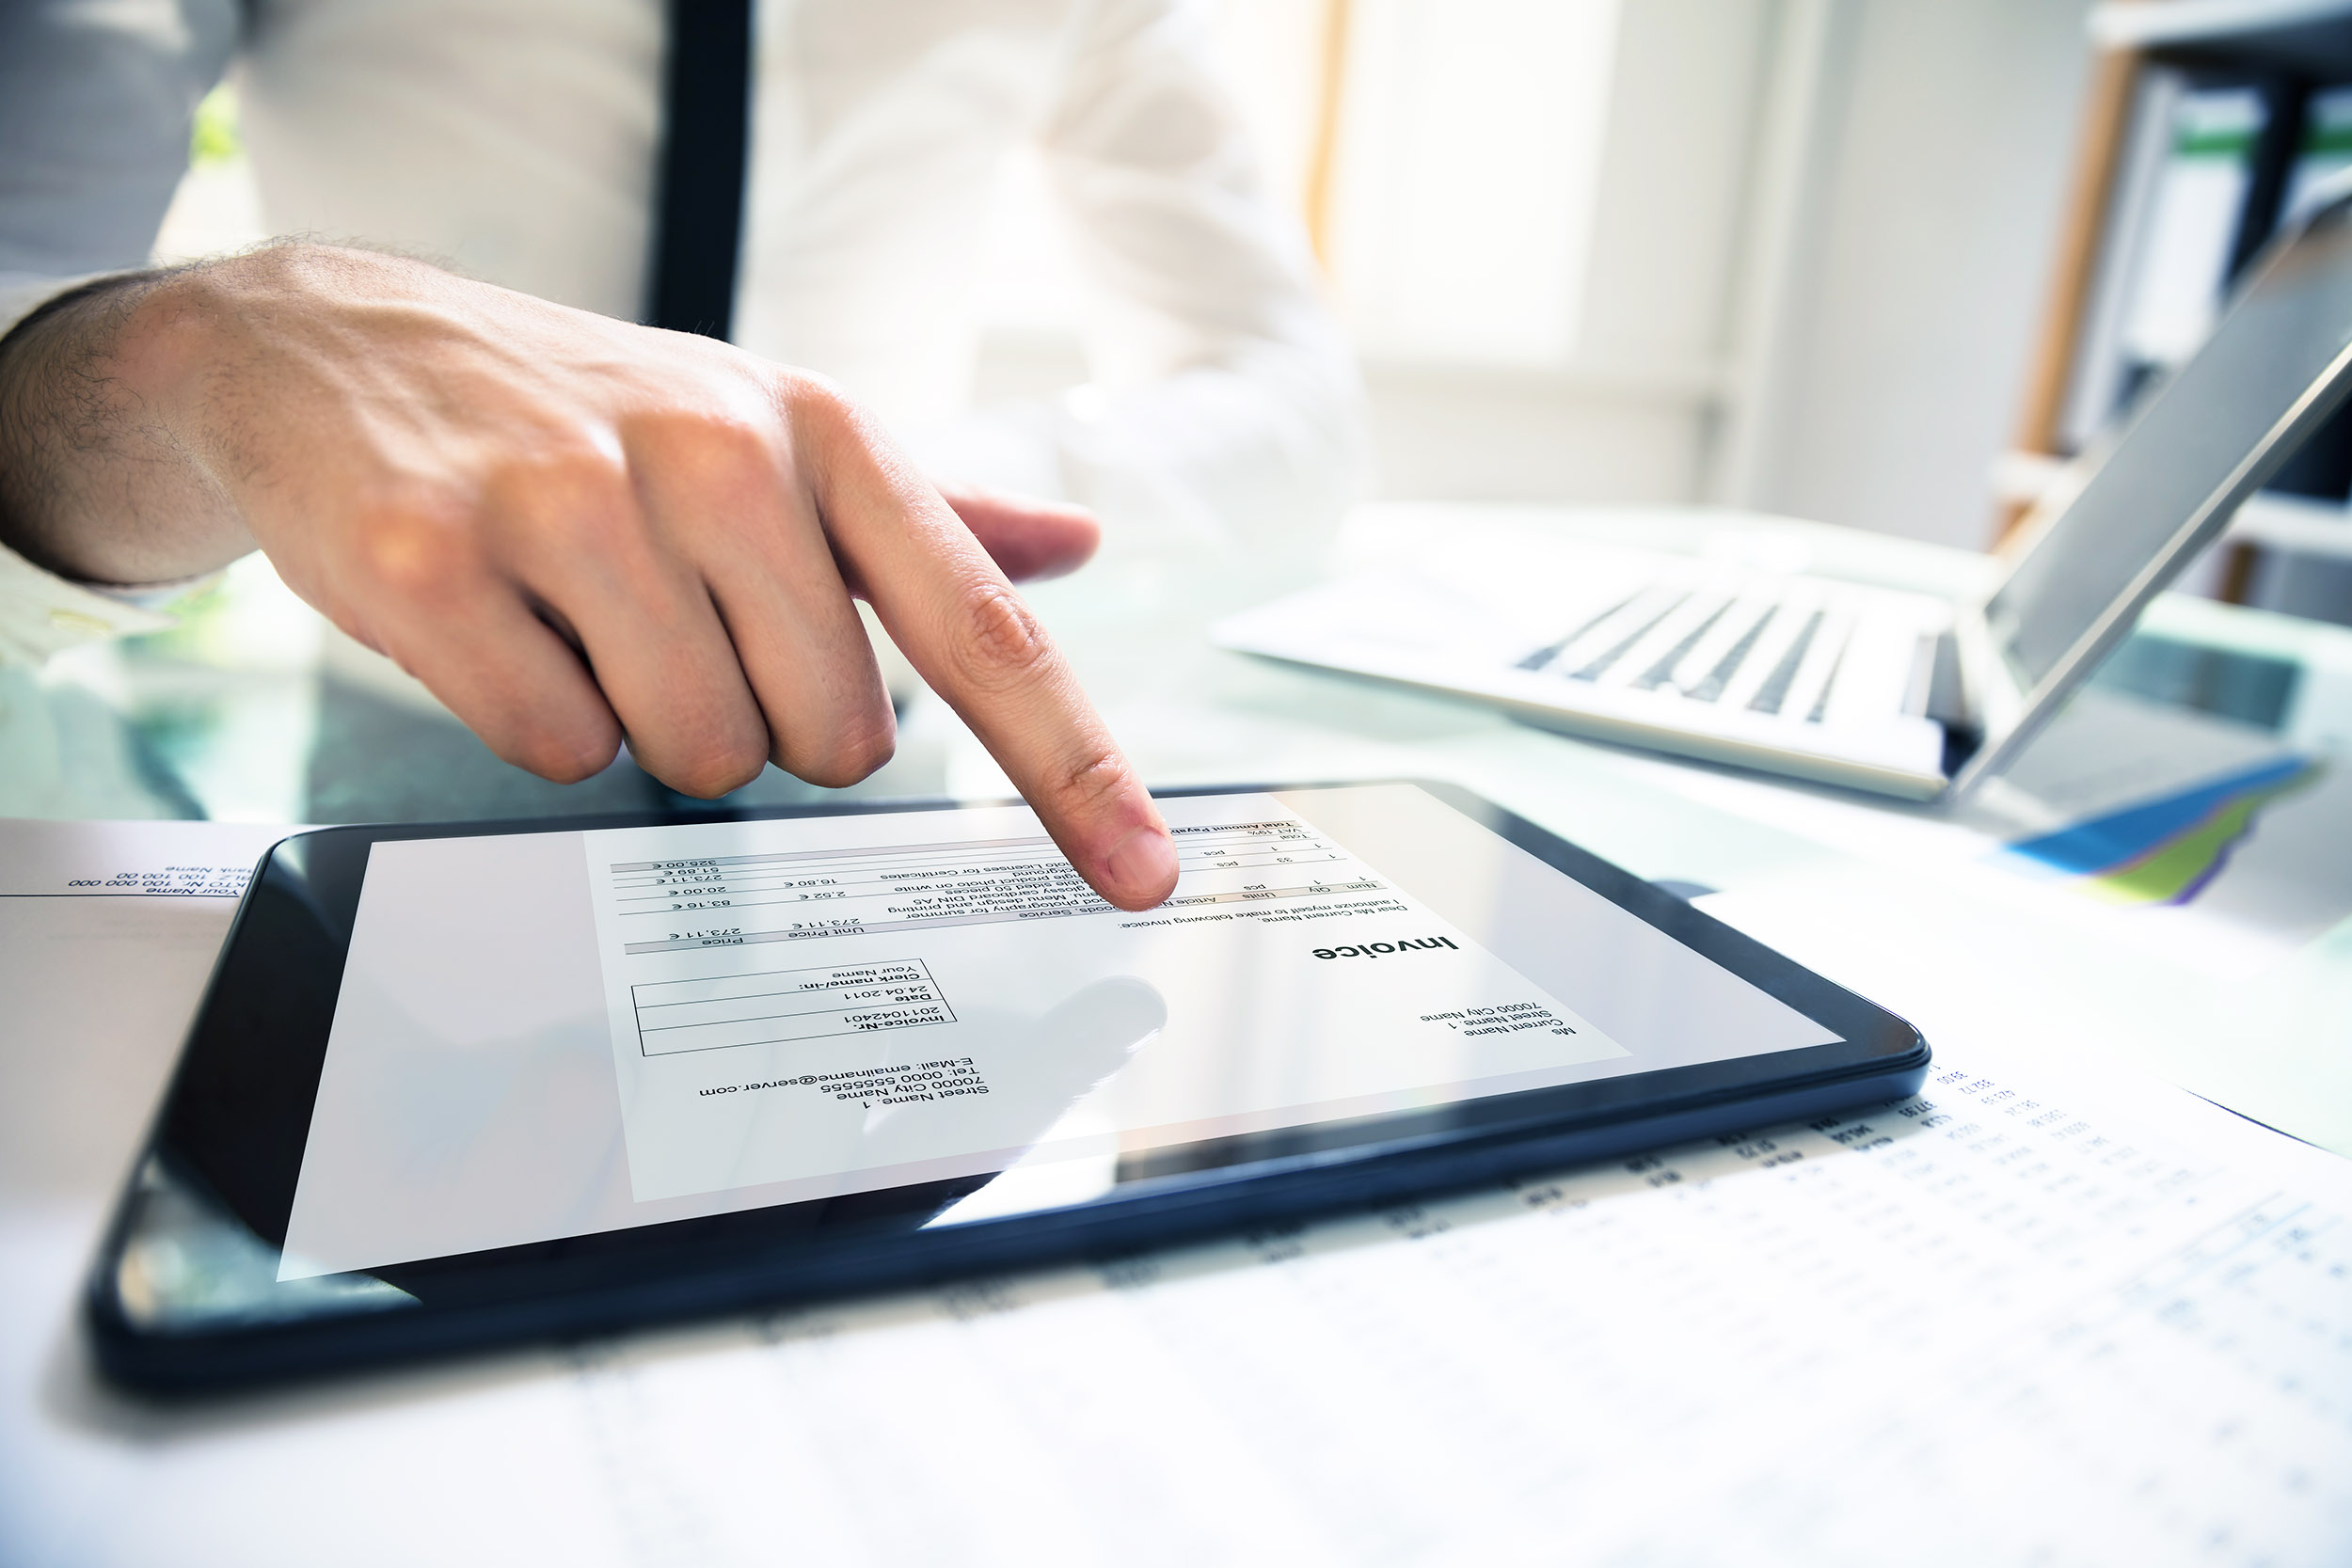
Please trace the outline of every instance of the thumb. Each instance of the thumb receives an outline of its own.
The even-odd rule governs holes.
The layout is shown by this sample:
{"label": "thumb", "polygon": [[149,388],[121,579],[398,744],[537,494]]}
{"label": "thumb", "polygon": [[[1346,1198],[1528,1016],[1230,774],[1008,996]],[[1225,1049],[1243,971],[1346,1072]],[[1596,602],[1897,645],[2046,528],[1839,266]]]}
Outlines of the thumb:
{"label": "thumb", "polygon": [[941,484],[938,491],[1008,578],[1016,581],[1050,578],[1076,570],[1094,554],[1101,538],[1101,526],[1091,512],[1082,507],[961,484]]}

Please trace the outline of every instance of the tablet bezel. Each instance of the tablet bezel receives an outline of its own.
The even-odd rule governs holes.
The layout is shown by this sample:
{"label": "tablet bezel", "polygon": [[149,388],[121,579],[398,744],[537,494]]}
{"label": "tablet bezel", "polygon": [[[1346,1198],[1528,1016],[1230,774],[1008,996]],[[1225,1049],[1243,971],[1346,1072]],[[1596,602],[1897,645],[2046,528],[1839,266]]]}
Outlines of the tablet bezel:
{"label": "tablet bezel", "polygon": [[238,1218],[268,1245],[282,1244],[370,847],[382,841],[951,809],[1014,802],[929,800],[571,818],[326,828],[284,840],[262,858],[228,936],[160,1112],[90,1278],[86,1311],[102,1366],[120,1381],[151,1388],[200,1388],[301,1375],[356,1364],[896,1286],[1120,1251],[1320,1210],[1376,1201],[1915,1090],[1928,1067],[1928,1046],[1913,1026],[1629,872],[1456,785],[1427,780],[1357,780],[1310,784],[1200,786],[1158,792],[1177,798],[1409,784],[1838,1035],[1836,1042],[1176,1146],[1122,1162],[1120,1185],[1089,1201],[924,1230],[921,1221],[989,1178],[936,1182],[612,1230],[371,1271],[420,1299],[414,1307],[185,1330],[139,1322],[119,1289],[120,1260],[136,1216],[141,1171],[162,1170]]}

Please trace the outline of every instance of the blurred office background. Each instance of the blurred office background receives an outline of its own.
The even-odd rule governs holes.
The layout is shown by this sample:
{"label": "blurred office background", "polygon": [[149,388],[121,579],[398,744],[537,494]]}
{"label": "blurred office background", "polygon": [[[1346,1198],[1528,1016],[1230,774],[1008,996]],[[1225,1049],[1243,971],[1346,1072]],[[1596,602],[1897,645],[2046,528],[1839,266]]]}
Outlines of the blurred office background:
{"label": "blurred office background", "polygon": [[[1978,546],[1989,517],[1988,467],[2007,437],[2056,229],[2091,51],[2076,0],[1221,0],[1217,37],[1271,182],[1301,210],[1364,360],[1376,417],[1382,494],[1592,502],[1726,500]],[[1081,293],[1059,254],[1041,180],[1017,166],[1009,177],[979,386],[982,397],[1028,394],[1082,380]],[[161,241],[167,254],[203,253],[260,237],[262,220],[233,148],[233,84],[206,106],[193,172]]]}
{"label": "blurred office background", "polygon": [[[1270,182],[1300,214],[1363,362],[1374,413],[1379,497],[1737,505],[1980,549],[2149,377],[2191,350],[2253,245],[2352,151],[2352,17],[2343,0],[1208,0],[1212,25]],[[983,401],[1050,393],[1085,382],[1084,289],[1063,255],[1037,170],[1008,171],[976,394]],[[2193,591],[2352,621],[2352,528],[2343,516],[2346,465],[2320,460],[2257,508],[2189,581]],[[260,238],[262,220],[236,144],[233,82],[204,106],[188,177],[158,250],[200,255]]]}

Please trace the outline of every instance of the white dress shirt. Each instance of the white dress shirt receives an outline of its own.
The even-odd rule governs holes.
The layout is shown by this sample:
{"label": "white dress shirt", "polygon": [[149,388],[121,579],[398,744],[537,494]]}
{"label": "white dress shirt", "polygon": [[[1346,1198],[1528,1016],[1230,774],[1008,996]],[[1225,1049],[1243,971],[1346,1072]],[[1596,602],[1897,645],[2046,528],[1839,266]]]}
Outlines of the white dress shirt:
{"label": "white dress shirt", "polygon": [[[1217,82],[1200,16],[1185,0],[760,0],[736,341],[760,355],[830,374],[888,419],[937,477],[1007,485],[1095,505],[1114,536],[1266,545],[1318,533],[1353,496],[1366,451],[1358,385],[1345,349],[1318,301],[1298,230],[1260,189],[1245,135]],[[185,157],[186,113],[235,50],[246,138],[272,231],[391,245],[550,300],[628,319],[642,311],[660,132],[663,24],[659,0],[255,0],[240,23],[234,0],[17,0],[28,8],[0,27],[0,100],[13,168],[0,168],[0,331],[81,277],[140,263]],[[1009,165],[1025,148],[1038,155],[1089,282],[1089,388],[1045,404],[973,409],[982,255]],[[0,552],[0,657],[37,657],[65,641],[144,626],[148,615]]]}

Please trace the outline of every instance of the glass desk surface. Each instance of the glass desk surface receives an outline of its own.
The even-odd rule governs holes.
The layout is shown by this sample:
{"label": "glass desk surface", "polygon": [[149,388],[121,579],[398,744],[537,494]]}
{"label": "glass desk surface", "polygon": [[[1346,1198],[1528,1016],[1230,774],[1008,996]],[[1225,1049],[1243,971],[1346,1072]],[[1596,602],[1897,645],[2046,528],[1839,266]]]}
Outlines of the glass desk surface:
{"label": "glass desk surface", "polygon": [[[40,670],[0,666],[0,817],[187,818],[314,823],[491,818],[1004,792],[1004,780],[961,723],[886,650],[884,661],[902,723],[898,755],[868,780],[840,792],[806,784],[772,768],[722,802],[702,802],[671,790],[623,756],[598,777],[564,786],[503,764],[415,683],[334,629],[285,589],[260,557],[249,557],[175,610],[181,624],[163,633],[69,650]],[[1275,596],[1291,584],[1217,559],[1112,561],[1028,593],[1147,780],[1168,784],[1458,769],[1447,753],[1502,750],[1549,758],[1553,771],[1588,772],[1596,760],[1630,754],[1527,729],[1471,705],[1262,663],[1210,647],[1203,630],[1217,616]],[[2101,685],[2277,731],[2305,677],[2298,660],[2273,648],[2219,647],[2169,630],[2142,631],[2101,673]]]}

